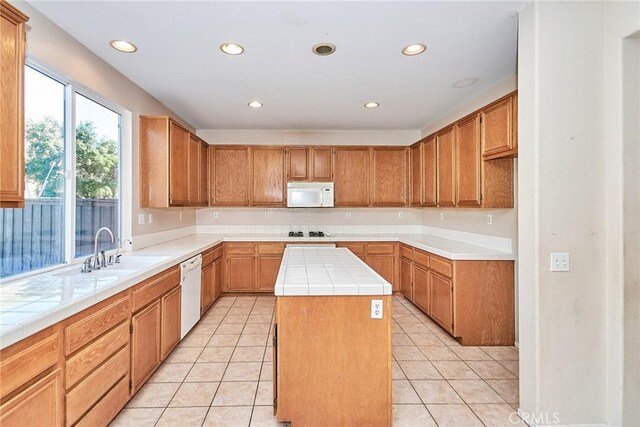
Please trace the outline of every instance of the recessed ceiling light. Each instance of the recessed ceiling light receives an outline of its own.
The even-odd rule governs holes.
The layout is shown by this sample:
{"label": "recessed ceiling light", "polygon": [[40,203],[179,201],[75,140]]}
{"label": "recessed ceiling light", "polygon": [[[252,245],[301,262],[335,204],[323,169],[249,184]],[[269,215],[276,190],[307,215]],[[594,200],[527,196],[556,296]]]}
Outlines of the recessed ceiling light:
{"label": "recessed ceiling light", "polygon": [[248,106],[255,109],[260,108],[264,105],[263,104],[257,101],[252,101],[248,103]]}
{"label": "recessed ceiling light", "polygon": [[376,102],[369,102],[363,105],[365,106],[363,107],[368,108],[375,108],[379,107],[380,104]]}
{"label": "recessed ceiling light", "polygon": [[111,47],[121,52],[128,53],[133,53],[137,51],[137,47],[133,44],[130,42],[123,40],[112,40],[110,43]]}
{"label": "recessed ceiling light", "polygon": [[473,85],[477,83],[479,80],[478,78],[466,78],[455,82],[452,86],[452,87],[457,88],[465,88]]}
{"label": "recessed ceiling light", "polygon": [[426,45],[422,44],[411,44],[402,49],[402,53],[405,55],[409,56],[413,56],[418,55],[422,53],[427,49]]}
{"label": "recessed ceiling light", "polygon": [[328,43],[319,43],[321,44],[317,44],[312,47],[312,51],[317,55],[322,56],[327,56],[333,54],[336,50],[336,46],[332,44]]}
{"label": "recessed ceiling light", "polygon": [[220,49],[225,53],[231,55],[239,55],[243,53],[244,52],[244,48],[240,45],[235,43],[225,43],[220,46]]}

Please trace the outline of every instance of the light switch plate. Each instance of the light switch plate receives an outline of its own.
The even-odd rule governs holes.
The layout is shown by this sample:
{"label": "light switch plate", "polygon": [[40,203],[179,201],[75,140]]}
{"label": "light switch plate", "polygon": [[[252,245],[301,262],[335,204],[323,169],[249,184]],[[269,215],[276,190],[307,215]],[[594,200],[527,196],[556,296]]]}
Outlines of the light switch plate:
{"label": "light switch plate", "polygon": [[149,224],[152,224],[154,221],[154,217],[152,213],[149,214],[149,218],[148,220]]}
{"label": "light switch plate", "polygon": [[140,224],[140,225],[145,223],[145,214],[139,214],[138,217],[138,224]]}
{"label": "light switch plate", "polygon": [[555,272],[570,272],[570,257],[569,253],[551,253],[551,262],[550,271]]}
{"label": "light switch plate", "polygon": [[371,318],[374,319],[382,319],[383,317],[383,302],[384,301],[375,299],[371,301]]}

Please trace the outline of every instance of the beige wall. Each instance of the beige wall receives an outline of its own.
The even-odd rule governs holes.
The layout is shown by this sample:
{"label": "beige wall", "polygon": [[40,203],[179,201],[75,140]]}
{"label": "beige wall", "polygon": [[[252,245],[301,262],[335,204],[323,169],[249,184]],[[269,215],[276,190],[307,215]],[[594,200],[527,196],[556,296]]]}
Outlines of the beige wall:
{"label": "beige wall", "polygon": [[[179,221],[179,211],[145,210],[139,208],[138,137],[138,115],[170,115],[179,120],[175,114],[150,95],[96,55],[28,4],[22,1],[11,2],[29,16],[27,39],[27,57],[35,63],[76,82],[112,102],[131,112],[132,170],[132,179],[130,183],[123,183],[123,197],[130,197],[132,201],[132,235],[138,235],[167,230],[195,224],[195,211],[183,210],[183,220]],[[141,213],[154,213],[154,223],[149,225],[147,216],[144,225],[138,225],[137,217]]]}

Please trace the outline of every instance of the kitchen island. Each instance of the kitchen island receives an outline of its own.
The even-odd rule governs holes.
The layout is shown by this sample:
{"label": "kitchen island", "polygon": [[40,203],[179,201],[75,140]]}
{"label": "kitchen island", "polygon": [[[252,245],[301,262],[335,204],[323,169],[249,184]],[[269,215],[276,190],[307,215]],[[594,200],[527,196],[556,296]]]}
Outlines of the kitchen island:
{"label": "kitchen island", "polygon": [[324,247],[301,247],[289,246],[285,251],[275,286],[276,304],[276,320],[274,336],[274,406],[278,421],[290,421],[293,426],[391,426],[392,421],[391,285],[346,248]]}

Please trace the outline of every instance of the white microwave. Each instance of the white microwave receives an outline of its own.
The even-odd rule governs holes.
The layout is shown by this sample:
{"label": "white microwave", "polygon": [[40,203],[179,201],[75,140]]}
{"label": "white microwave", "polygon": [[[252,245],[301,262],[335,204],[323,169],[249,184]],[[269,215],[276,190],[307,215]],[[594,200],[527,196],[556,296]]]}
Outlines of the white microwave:
{"label": "white microwave", "polygon": [[333,182],[289,182],[287,185],[287,207],[297,208],[308,207],[334,207],[334,186]]}

